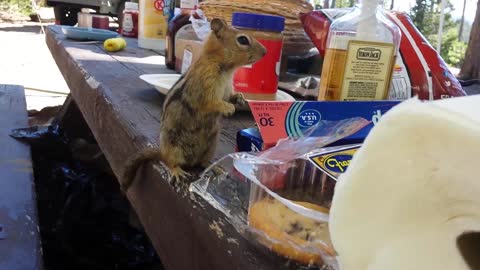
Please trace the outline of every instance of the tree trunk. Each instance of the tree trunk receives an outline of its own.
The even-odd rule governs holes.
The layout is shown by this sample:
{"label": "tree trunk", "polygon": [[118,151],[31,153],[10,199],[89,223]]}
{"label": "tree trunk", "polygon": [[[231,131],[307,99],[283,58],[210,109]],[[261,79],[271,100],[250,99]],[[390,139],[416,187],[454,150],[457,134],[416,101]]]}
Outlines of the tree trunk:
{"label": "tree trunk", "polygon": [[323,8],[327,9],[328,7],[329,9],[329,0],[324,0]]}
{"label": "tree trunk", "polygon": [[391,10],[393,10],[394,6],[394,0],[391,0],[390,9]]}
{"label": "tree trunk", "polygon": [[464,24],[464,20],[466,4],[466,0],[464,0],[462,14],[459,28],[458,41],[461,41],[462,40],[463,28]]}
{"label": "tree trunk", "polygon": [[335,8],[336,6],[336,0],[332,0],[331,3],[331,8]]}
{"label": "tree trunk", "polygon": [[473,23],[465,58],[464,62],[462,66],[461,71],[458,78],[465,80],[466,79],[480,79],[480,0],[477,3],[477,8],[475,18]]}

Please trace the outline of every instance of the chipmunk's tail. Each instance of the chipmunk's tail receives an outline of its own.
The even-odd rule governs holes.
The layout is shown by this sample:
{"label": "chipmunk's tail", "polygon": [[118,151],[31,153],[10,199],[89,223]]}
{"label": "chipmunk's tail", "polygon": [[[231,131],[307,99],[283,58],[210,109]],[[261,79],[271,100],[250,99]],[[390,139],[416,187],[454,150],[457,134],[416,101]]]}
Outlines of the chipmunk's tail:
{"label": "chipmunk's tail", "polygon": [[136,172],[140,166],[144,163],[148,161],[161,159],[161,151],[157,148],[148,148],[141,151],[134,156],[129,159],[125,165],[125,168],[122,176],[121,183],[121,187],[122,191],[126,192],[133,182],[135,178]]}

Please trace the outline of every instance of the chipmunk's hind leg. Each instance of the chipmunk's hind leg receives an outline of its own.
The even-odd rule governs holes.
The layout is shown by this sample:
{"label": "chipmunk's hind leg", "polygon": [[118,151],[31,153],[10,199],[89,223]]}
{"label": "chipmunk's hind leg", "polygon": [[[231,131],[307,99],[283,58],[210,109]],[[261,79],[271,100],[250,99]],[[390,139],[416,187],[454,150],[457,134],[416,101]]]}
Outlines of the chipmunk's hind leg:
{"label": "chipmunk's hind leg", "polygon": [[170,183],[171,184],[180,183],[182,178],[186,178],[191,177],[191,174],[182,169],[180,166],[175,166],[170,169],[171,173],[171,177],[169,181]]}

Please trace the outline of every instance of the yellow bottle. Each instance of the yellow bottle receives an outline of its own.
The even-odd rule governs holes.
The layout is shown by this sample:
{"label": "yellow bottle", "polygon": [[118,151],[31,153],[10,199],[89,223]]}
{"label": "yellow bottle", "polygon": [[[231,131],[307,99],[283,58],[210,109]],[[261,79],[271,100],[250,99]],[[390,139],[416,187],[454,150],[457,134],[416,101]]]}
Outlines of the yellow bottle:
{"label": "yellow bottle", "polygon": [[355,7],[351,12],[333,21],[331,25],[327,43],[327,48],[322,69],[318,100],[379,100],[387,98],[396,57],[399,48],[401,33],[398,27],[383,13],[383,0],[360,0],[360,4]]}
{"label": "yellow bottle", "polygon": [[169,14],[167,0],[139,0],[139,21],[138,46],[141,48],[156,50],[165,50],[165,42],[168,25],[168,18]]}

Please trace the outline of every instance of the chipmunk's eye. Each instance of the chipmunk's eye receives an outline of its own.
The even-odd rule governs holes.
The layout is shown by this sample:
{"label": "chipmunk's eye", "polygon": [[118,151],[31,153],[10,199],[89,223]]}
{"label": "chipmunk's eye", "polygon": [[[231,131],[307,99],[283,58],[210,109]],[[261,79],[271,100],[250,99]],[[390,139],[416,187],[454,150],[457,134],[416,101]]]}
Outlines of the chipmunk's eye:
{"label": "chipmunk's eye", "polygon": [[243,36],[239,36],[238,38],[237,36],[237,40],[240,45],[244,45],[246,46],[250,45],[249,39],[247,37]]}

